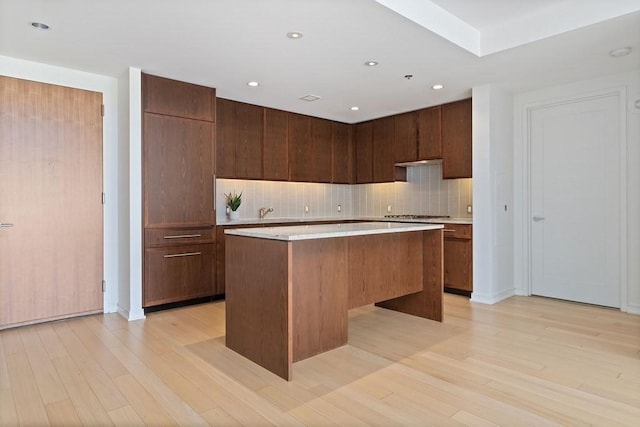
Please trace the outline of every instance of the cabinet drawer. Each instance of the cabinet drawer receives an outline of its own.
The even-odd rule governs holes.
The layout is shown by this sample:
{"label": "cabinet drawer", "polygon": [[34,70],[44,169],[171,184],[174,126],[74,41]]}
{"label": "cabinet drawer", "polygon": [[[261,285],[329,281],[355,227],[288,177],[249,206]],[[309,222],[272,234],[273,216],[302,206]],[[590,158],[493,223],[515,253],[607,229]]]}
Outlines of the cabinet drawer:
{"label": "cabinet drawer", "polygon": [[184,227],[162,228],[149,228],[145,229],[145,239],[144,243],[145,247],[171,246],[189,244],[212,243],[215,241],[214,234],[214,229],[212,225],[209,227]]}
{"label": "cabinet drawer", "polygon": [[472,239],[472,225],[468,224],[455,224],[445,223],[443,231],[444,237],[445,239],[449,238],[468,239]]}
{"label": "cabinet drawer", "polygon": [[143,293],[144,297],[143,306],[146,307],[214,295],[214,278],[215,244],[205,244],[203,245],[193,245],[145,249],[144,264],[144,286]]}

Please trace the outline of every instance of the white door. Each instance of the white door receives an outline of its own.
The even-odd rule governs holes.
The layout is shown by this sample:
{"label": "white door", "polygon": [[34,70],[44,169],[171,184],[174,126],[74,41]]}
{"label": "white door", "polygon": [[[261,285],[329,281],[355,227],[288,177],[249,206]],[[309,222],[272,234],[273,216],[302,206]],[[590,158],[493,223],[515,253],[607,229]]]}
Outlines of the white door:
{"label": "white door", "polygon": [[620,186],[619,182],[620,118],[619,95],[608,95],[535,108],[531,112],[531,214],[532,294],[620,308],[620,234]]}

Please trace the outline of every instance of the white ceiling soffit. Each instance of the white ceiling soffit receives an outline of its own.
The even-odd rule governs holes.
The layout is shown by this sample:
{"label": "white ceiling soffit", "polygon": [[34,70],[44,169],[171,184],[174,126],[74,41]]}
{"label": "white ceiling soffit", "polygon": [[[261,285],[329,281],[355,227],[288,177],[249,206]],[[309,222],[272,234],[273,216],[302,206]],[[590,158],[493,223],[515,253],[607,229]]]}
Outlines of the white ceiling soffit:
{"label": "white ceiling soffit", "polygon": [[[640,0],[456,0],[374,0],[382,5],[455,44],[480,57],[488,55],[631,13],[640,10]],[[500,9],[492,6],[499,6],[504,9],[511,9],[511,13],[502,16],[495,14],[490,19],[488,13]]]}

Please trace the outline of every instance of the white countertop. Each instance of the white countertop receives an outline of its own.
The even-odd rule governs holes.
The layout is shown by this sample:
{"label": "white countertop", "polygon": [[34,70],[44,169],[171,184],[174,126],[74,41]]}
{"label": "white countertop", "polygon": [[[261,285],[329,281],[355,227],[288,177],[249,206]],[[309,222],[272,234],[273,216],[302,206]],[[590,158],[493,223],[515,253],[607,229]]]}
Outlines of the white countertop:
{"label": "white countertop", "polygon": [[260,219],[254,218],[250,219],[230,220],[224,220],[217,222],[217,226],[251,225],[268,226],[277,223],[287,224],[289,223],[293,224],[303,222],[345,221],[365,221],[388,222],[408,223],[429,224],[441,224],[445,223],[456,224],[472,224],[472,218],[448,218],[426,219],[407,219],[395,218],[373,217],[355,217],[332,217],[284,218],[268,217],[264,219]]}
{"label": "white countertop", "polygon": [[225,234],[266,239],[288,241],[343,237],[376,234],[419,231],[442,229],[443,225],[423,223],[425,224],[390,222],[364,222],[360,223],[347,223],[315,225],[282,226],[272,227],[248,228],[226,229]]}

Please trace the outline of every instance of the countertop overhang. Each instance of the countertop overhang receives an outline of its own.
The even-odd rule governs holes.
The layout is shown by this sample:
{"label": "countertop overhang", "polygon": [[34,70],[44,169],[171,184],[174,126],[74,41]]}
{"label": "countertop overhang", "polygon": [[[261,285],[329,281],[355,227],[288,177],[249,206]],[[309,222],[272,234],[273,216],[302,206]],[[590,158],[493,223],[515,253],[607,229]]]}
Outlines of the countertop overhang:
{"label": "countertop overhang", "polygon": [[247,228],[225,229],[225,234],[274,240],[289,241],[345,237],[389,233],[424,231],[442,229],[443,225],[439,224],[417,223],[383,222],[362,222],[360,223],[347,223],[312,225],[284,226]]}

